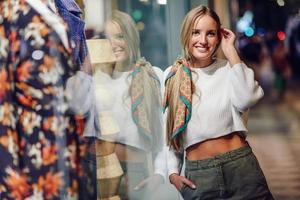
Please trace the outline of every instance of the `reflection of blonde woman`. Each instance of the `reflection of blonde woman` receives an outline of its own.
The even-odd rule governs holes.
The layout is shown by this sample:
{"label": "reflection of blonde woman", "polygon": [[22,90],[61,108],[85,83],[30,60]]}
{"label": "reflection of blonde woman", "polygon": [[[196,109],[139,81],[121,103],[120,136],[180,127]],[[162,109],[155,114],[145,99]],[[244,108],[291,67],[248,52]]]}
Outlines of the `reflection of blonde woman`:
{"label": "reflection of blonde woman", "polygon": [[[120,192],[121,199],[148,199],[147,189],[146,185],[149,186],[150,182],[145,180],[151,173],[152,157],[156,159],[157,164],[163,163],[164,159],[160,158],[163,155],[158,153],[162,147],[162,133],[161,110],[161,93],[160,80],[163,75],[162,71],[158,68],[153,66],[148,62],[141,58],[139,47],[140,43],[139,34],[131,17],[125,13],[118,11],[113,11],[111,18],[107,23],[105,29],[105,34],[110,41],[117,60],[113,73],[110,85],[110,91],[114,98],[114,104],[112,107],[113,116],[119,124],[120,131],[113,139],[102,137],[102,139],[111,140],[117,143],[116,148],[116,153],[121,163],[125,175],[121,183]],[[155,172],[159,174],[164,174],[162,168],[155,165]],[[152,176],[152,180],[158,181],[160,176]]]}
{"label": "reflection of blonde woman", "polygon": [[[241,116],[251,106],[257,102],[263,95],[262,89],[254,79],[253,71],[241,61],[234,46],[235,36],[233,32],[221,27],[219,18],[215,12],[204,6],[199,6],[190,11],[185,18],[181,30],[181,43],[184,53],[184,58],[176,61],[174,65],[166,70],[166,80],[165,103],[167,110],[167,136],[168,144],[171,148],[168,155],[168,166],[170,182],[181,192],[184,199],[273,199],[257,160],[245,139],[247,130]],[[179,175],[180,156],[184,149],[186,153],[185,177]],[[221,60],[213,57],[220,44],[227,60]]]}

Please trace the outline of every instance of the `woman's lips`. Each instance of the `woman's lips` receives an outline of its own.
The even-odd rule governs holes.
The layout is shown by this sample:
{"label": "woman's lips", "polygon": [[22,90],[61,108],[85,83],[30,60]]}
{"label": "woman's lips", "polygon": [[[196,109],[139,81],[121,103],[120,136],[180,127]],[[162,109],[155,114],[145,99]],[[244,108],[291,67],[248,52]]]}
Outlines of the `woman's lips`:
{"label": "woman's lips", "polygon": [[208,51],[208,48],[206,47],[196,46],[194,47],[198,50],[196,51],[202,52],[203,52],[203,53]]}

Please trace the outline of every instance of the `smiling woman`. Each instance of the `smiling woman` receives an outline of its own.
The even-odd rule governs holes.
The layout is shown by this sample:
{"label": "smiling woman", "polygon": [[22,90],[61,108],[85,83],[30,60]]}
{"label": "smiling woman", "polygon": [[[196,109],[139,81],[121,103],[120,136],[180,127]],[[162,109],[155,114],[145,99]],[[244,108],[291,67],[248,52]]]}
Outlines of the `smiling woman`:
{"label": "smiling woman", "polygon": [[219,25],[212,17],[208,16],[203,16],[197,20],[192,31],[192,36],[189,44],[189,48],[193,58],[195,60],[194,65],[197,66],[208,66],[212,61],[212,56],[215,52],[219,43],[220,43],[218,32],[218,29],[220,29]]}
{"label": "smiling woman", "polygon": [[[120,162],[124,174],[121,178],[121,182],[119,186],[118,194],[122,199],[139,200],[148,199],[162,181],[166,170],[165,163],[164,152],[161,151],[163,147],[161,97],[161,83],[163,72],[158,68],[153,66],[140,55],[140,42],[139,33],[134,22],[130,16],[126,13],[114,10],[111,16],[105,26],[105,35],[110,42],[116,60],[111,74],[104,74],[103,70],[98,70],[98,75],[106,78],[105,88],[112,97],[111,105],[107,108],[116,122],[119,129],[113,138],[106,135],[101,131],[99,138],[103,141],[101,146],[106,142],[111,142],[115,144],[114,152]],[[98,103],[100,110],[104,108],[102,99],[105,94],[103,94]],[[100,198],[106,198],[105,195],[100,193]],[[99,188],[106,187],[100,184]]]}
{"label": "smiling woman", "polygon": [[133,64],[137,62],[137,60],[141,58],[140,47],[139,48],[140,42],[140,38],[139,33],[133,20],[129,15],[123,12],[117,11],[116,10],[112,12],[111,20],[107,21],[105,28],[105,34],[107,38],[111,41],[112,47],[116,57],[117,57],[117,61],[115,69],[118,71],[127,71],[131,69]]}
{"label": "smiling woman", "polygon": [[129,52],[128,45],[124,37],[123,33],[119,24],[115,22],[111,21],[107,23],[106,28],[106,35],[107,37],[111,42],[112,47],[114,55],[115,55],[118,63],[129,61]]}
{"label": "smiling woman", "polygon": [[[248,142],[245,140],[247,131],[246,124],[242,119],[248,109],[256,103],[263,95],[262,89],[254,79],[253,71],[242,62],[234,46],[235,34],[229,29],[221,28],[220,19],[214,11],[204,6],[198,6],[190,11],[186,16],[183,22],[181,32],[181,44],[184,54],[183,58],[176,60],[174,64],[165,71],[165,81],[166,85],[164,102],[166,111],[166,132],[167,144],[170,148],[168,155],[168,172],[170,181],[181,193],[184,199],[269,199],[273,199],[272,195],[269,190],[264,176]],[[216,59],[214,54],[220,45],[227,60]],[[185,177],[180,175],[184,150],[186,154]]]}

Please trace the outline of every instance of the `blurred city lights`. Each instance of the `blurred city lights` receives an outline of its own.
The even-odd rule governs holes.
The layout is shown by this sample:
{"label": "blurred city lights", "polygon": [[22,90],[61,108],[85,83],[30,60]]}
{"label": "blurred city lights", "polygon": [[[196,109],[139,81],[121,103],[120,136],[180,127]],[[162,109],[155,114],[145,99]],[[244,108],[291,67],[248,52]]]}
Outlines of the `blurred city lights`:
{"label": "blurred city lights", "polygon": [[259,36],[264,37],[266,33],[266,30],[264,28],[260,27],[259,29],[258,27],[256,31]]}
{"label": "blurred city lights", "polygon": [[285,38],[285,33],[283,31],[279,31],[278,33],[277,31],[277,36],[279,40],[283,41]]}
{"label": "blurred city lights", "polygon": [[242,20],[238,21],[237,26],[237,30],[240,32],[244,32],[247,28],[248,26],[249,28],[249,23],[247,21],[240,19]]}
{"label": "blurred city lights", "polygon": [[157,3],[162,5],[166,5],[167,4],[167,0],[157,0]]}
{"label": "blurred city lights", "polygon": [[253,13],[250,11],[246,11],[243,16],[237,23],[237,30],[240,32],[245,32],[248,27],[250,27],[253,21]]}
{"label": "blurred city lights", "polygon": [[285,4],[284,0],[277,0],[277,4],[280,6],[284,6]]}
{"label": "blurred city lights", "polygon": [[140,31],[143,31],[145,28],[145,24],[142,22],[138,22],[136,26],[138,27],[136,28]]}
{"label": "blurred city lights", "polygon": [[247,37],[252,37],[254,34],[254,29],[250,27],[248,27],[244,32]]}
{"label": "blurred city lights", "polygon": [[142,12],[139,10],[134,10],[132,14],[133,18],[137,21],[141,20],[142,16]]}

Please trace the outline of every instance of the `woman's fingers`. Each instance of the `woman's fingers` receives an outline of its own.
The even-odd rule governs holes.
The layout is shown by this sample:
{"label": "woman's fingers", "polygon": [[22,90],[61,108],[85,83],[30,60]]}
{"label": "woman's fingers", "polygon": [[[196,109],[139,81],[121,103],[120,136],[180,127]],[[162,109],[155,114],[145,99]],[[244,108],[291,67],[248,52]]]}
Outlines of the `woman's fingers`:
{"label": "woman's fingers", "polygon": [[147,178],[143,180],[138,184],[134,187],[134,190],[139,190],[141,188],[145,187],[145,185],[149,182],[149,178]]}
{"label": "woman's fingers", "polygon": [[188,179],[184,177],[181,178],[183,178],[182,181],[183,183],[193,189],[196,189],[196,185],[191,181]]}
{"label": "woman's fingers", "polygon": [[173,174],[170,176],[170,180],[172,184],[176,187],[179,192],[184,186],[185,185],[186,185],[192,189],[196,189],[196,185],[193,182],[186,178],[177,174]]}
{"label": "woman's fingers", "polygon": [[222,36],[226,39],[231,37],[234,38],[235,36],[235,35],[230,29],[222,28],[221,27],[221,32]]}
{"label": "woman's fingers", "polygon": [[143,180],[138,184],[134,187],[134,190],[138,190],[147,186],[152,189],[155,190],[153,189],[157,187],[164,182],[164,180],[162,176],[158,174],[155,174]]}

